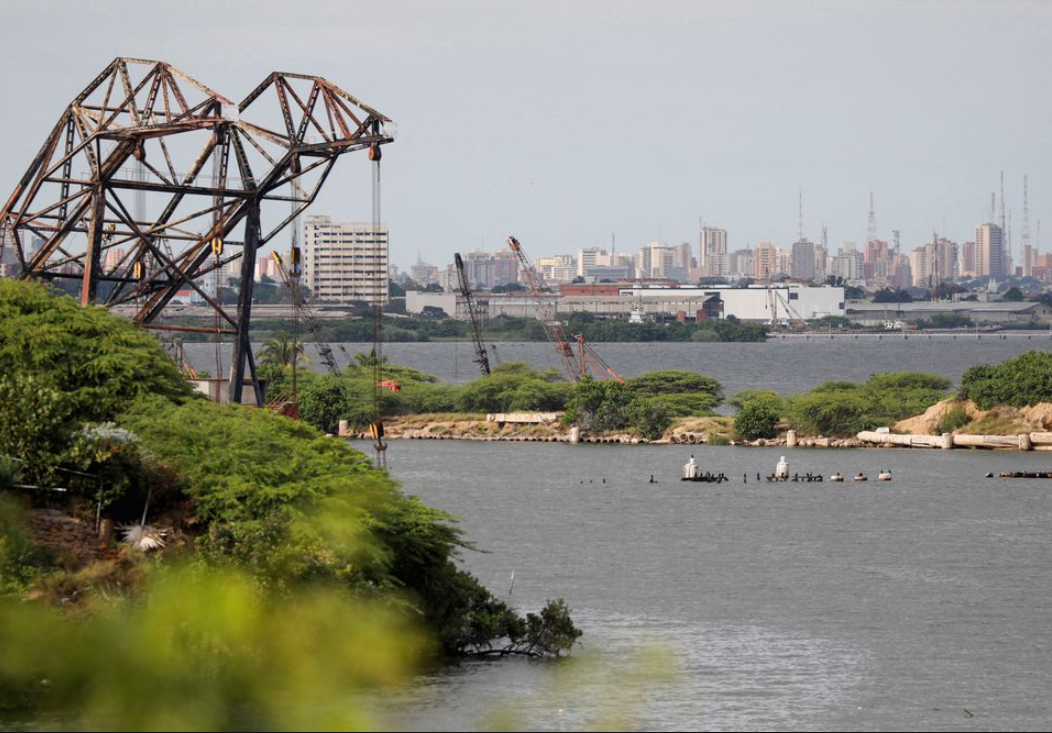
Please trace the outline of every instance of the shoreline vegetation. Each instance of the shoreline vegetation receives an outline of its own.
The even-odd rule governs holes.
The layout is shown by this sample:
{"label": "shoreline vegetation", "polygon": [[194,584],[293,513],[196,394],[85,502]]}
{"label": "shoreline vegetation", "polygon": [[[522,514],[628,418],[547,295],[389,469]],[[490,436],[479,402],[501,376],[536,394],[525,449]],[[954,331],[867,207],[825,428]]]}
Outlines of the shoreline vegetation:
{"label": "shoreline vegetation", "polygon": [[375,469],[359,451],[307,424],[261,409],[215,404],[194,393],[156,338],[100,307],[85,307],[41,284],[0,280],[0,650],[0,714],[39,717],[76,729],[370,729],[376,724],[354,700],[368,690],[399,684],[447,658],[503,656],[558,657],[572,650],[581,635],[564,600],[552,600],[535,612],[522,613],[489,591],[459,565],[460,554],[475,549],[447,514],[405,494],[386,472]]}
{"label": "shoreline vegetation", "polygon": [[[782,396],[771,390],[749,389],[725,399],[719,382],[702,373],[677,370],[656,370],[620,383],[587,379],[571,384],[555,369],[538,371],[523,363],[506,363],[487,376],[456,386],[416,370],[387,364],[384,373],[399,384],[400,391],[385,394],[385,431],[390,439],[447,439],[530,442],[573,442],[571,428],[579,429],[579,442],[630,444],[657,443],[809,447],[853,447],[905,445],[920,447],[1034,448],[1048,444],[1043,434],[1052,431],[1052,354],[1029,352],[998,365],[983,365],[967,370],[956,390],[950,380],[935,374],[910,372],[875,374],[863,384],[832,380],[800,394]],[[350,438],[364,438],[372,413],[362,407],[368,403],[370,355],[360,354],[357,363],[338,376],[309,374],[301,378],[300,403],[302,418],[322,430]],[[269,363],[266,372],[277,392],[288,390],[289,367]],[[520,422],[494,418],[504,413],[556,413],[546,418]],[[725,403],[735,409],[735,416],[721,416],[716,410]],[[876,436],[888,435],[919,436],[910,441]]]}
{"label": "shoreline vegetation", "polygon": [[[732,316],[728,319],[683,323],[631,323],[624,321],[598,319],[587,313],[575,313],[566,318],[567,333],[581,334],[589,342],[761,342],[767,339],[769,326],[740,321]],[[383,319],[384,342],[409,343],[439,341],[471,341],[469,322],[443,317],[385,315]],[[373,339],[372,317],[346,317],[317,320],[317,337],[300,327],[302,340],[309,342],[320,341],[330,343],[371,343]],[[548,338],[540,321],[533,318],[500,316],[487,320],[482,330],[482,339],[487,342],[545,342]],[[256,318],[252,323],[253,336],[261,340],[280,336],[291,332],[292,322],[287,319]],[[187,333],[183,338],[188,343],[210,341],[212,336],[202,333]],[[167,321],[178,325],[201,325],[201,319],[184,318]]]}

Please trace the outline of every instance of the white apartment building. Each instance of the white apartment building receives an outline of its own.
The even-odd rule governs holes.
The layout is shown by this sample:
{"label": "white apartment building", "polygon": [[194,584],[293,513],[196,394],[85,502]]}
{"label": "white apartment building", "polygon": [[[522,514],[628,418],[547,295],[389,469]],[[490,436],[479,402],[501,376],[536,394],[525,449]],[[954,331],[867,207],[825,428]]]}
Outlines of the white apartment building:
{"label": "white apartment building", "polygon": [[304,226],[303,280],[314,296],[323,301],[346,304],[355,301],[364,301],[372,305],[385,305],[388,300],[388,276],[389,232],[386,222],[374,227],[372,222],[333,222],[329,216],[307,216]]}
{"label": "white apartment building", "polygon": [[977,275],[1001,276],[1007,274],[1005,258],[1003,230],[998,225],[991,223],[985,223],[978,226],[976,230],[976,261]]}
{"label": "white apartment building", "polygon": [[702,227],[700,237],[700,250],[701,258],[699,263],[703,277],[720,277],[728,274],[725,270],[728,263],[727,258],[727,230],[713,227]]}

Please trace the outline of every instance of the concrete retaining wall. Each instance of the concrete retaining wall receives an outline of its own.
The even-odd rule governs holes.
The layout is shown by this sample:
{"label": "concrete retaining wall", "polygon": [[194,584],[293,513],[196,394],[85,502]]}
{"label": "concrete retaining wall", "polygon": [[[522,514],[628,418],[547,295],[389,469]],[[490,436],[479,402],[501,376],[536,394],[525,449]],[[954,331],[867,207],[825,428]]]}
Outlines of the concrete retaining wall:
{"label": "concrete retaining wall", "polygon": [[866,443],[881,445],[948,449],[953,448],[1005,449],[1028,451],[1034,449],[1052,449],[1052,433],[1043,432],[1037,433],[1025,433],[1013,436],[993,435],[968,435],[964,434],[952,435],[948,433],[937,435],[878,433],[873,431],[863,431],[858,434],[858,439]]}

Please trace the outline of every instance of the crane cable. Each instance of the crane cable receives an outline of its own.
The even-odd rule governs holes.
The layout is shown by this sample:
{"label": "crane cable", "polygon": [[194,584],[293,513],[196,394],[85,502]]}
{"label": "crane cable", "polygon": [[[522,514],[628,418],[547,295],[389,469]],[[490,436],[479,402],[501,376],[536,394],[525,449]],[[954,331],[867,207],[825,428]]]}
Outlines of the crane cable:
{"label": "crane cable", "polygon": [[[387,469],[386,456],[387,445],[384,441],[384,431],[382,418],[383,410],[383,350],[382,297],[375,293],[373,298],[380,297],[379,301],[373,303],[373,351],[372,368],[373,390],[373,421],[371,427],[371,433],[374,440],[375,464],[378,468]],[[375,243],[379,236],[381,204],[381,151],[379,145],[375,143],[369,148],[369,159],[375,163],[372,179],[372,235]],[[387,272],[380,273],[385,287],[387,283]]]}

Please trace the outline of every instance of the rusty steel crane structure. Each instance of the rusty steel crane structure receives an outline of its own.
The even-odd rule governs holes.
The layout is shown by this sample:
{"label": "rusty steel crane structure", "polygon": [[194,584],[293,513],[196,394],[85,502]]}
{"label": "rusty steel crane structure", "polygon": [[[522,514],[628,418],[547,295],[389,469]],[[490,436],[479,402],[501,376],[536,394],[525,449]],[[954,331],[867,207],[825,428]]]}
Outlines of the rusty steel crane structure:
{"label": "rusty steel crane structure", "polygon": [[[585,340],[582,334],[575,334],[569,338],[557,312],[558,301],[556,296],[545,282],[543,277],[532,263],[519,242],[514,236],[509,236],[508,243],[511,250],[517,257],[521,275],[526,282],[527,294],[537,305],[537,317],[560,359],[567,374],[577,382],[587,374],[599,379],[610,378],[623,383],[624,381],[595,351]],[[575,343],[577,347],[576,353],[574,347]]]}
{"label": "rusty steel crane structure", "polygon": [[491,372],[488,352],[482,341],[481,332],[481,317],[465,269],[461,253],[455,253],[455,265],[460,293],[469,318],[469,322],[475,353],[475,361],[478,365],[483,376],[488,376]]}
{"label": "rusty steel crane structure", "polygon": [[[123,307],[140,327],[173,331],[206,331],[233,340],[230,401],[241,402],[244,385],[250,384],[259,405],[264,404],[249,341],[253,284],[257,253],[314,201],[340,155],[366,149],[371,160],[380,160],[380,146],[393,141],[392,121],[320,76],[273,72],[241,101],[236,103],[165,62],[117,57],[67,106],[0,211],[0,229],[14,246],[21,278],[65,282],[79,293],[81,303]],[[215,311],[215,328],[164,323],[166,308],[180,291],[192,290]],[[237,305],[224,305],[217,296],[219,273],[237,271]],[[210,274],[217,282],[210,292],[206,276]]]}

